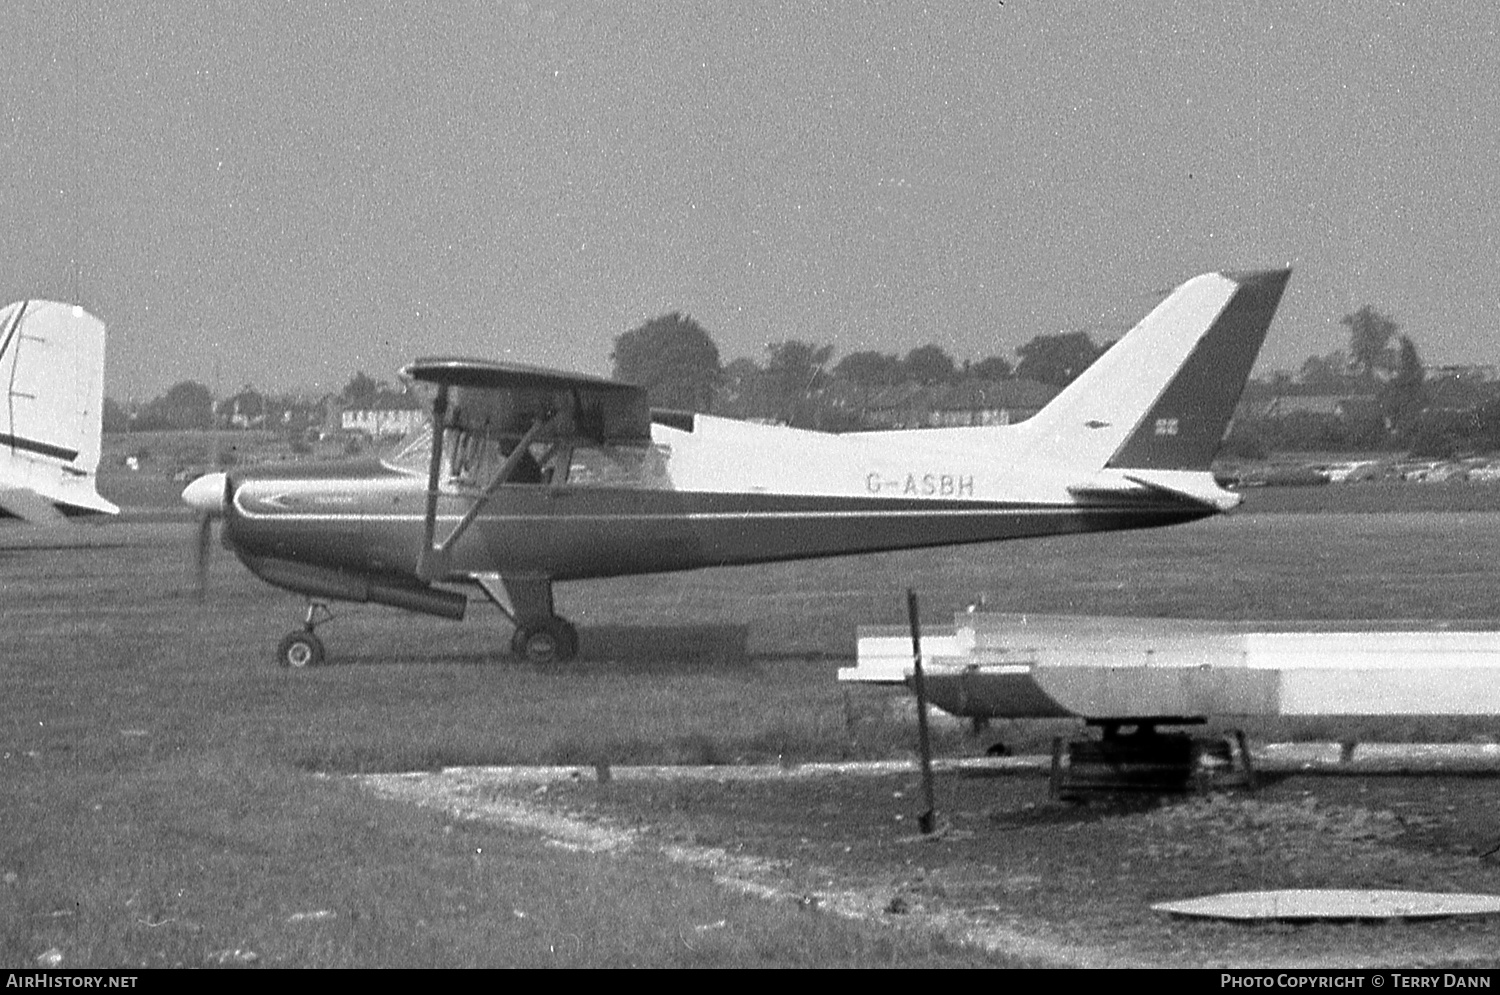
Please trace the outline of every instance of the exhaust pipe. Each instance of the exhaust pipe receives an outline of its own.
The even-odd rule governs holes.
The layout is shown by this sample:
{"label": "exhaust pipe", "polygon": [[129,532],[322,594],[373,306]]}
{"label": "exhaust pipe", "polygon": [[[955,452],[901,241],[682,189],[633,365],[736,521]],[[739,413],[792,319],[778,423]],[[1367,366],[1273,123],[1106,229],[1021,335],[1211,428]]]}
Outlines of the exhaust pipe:
{"label": "exhaust pipe", "polygon": [[468,600],[464,595],[443,589],[407,587],[372,582],[369,586],[369,601],[410,611],[461,621],[464,616]]}
{"label": "exhaust pipe", "polygon": [[248,556],[240,552],[240,558],[250,570],[267,583],[312,597],[359,603],[375,603],[458,621],[463,619],[468,601],[464,595],[443,589],[401,583],[383,578],[283,560]]}

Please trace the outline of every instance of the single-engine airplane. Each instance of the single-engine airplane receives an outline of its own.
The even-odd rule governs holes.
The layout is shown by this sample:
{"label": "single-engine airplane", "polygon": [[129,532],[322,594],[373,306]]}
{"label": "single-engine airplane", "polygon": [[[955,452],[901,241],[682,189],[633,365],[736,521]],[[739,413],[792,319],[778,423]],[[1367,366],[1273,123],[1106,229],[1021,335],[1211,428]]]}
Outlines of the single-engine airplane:
{"label": "single-engine airplane", "polygon": [[331,601],[370,602],[461,620],[469,599],[447,584],[477,586],[514,624],[512,651],[540,664],[576,654],[577,630],[554,611],[553,584],[560,581],[1176,524],[1228,511],[1240,498],[1218,486],[1209,470],[1290,275],[1290,270],[1203,274],[1184,283],[1033,418],[1008,426],[828,434],[689,413],[650,411],[643,389],[616,381],[513,364],[454,358],[417,359],[404,374],[435,388],[429,437],[415,453],[379,464],[249,468],[204,475],[187,487],[182,499],[204,514],[199,557],[207,555],[209,516],[222,517],[222,541],[260,579],[309,598],[305,624],[282,640],[276,655],[284,666],[321,663],[325,649],[315,633]]}
{"label": "single-engine airplane", "polygon": [[24,300],[0,309],[0,379],[8,389],[5,404],[0,409],[0,517],[20,518],[33,523],[54,524],[69,516],[118,513],[119,508],[97,494],[95,477],[101,453],[105,329],[103,323],[79,306],[39,300]]}

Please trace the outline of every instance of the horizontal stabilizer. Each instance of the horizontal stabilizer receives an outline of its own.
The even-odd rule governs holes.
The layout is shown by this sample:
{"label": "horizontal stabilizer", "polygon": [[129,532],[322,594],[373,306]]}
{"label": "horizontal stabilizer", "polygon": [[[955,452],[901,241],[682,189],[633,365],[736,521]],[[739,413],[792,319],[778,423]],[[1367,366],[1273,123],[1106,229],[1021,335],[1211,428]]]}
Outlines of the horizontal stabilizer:
{"label": "horizontal stabilizer", "polygon": [[1126,474],[1124,479],[1158,493],[1173,496],[1186,501],[1201,504],[1217,511],[1227,511],[1239,505],[1243,500],[1242,496],[1218,487],[1211,477],[1198,474],[1173,474],[1169,471],[1156,473],[1139,472]]}
{"label": "horizontal stabilizer", "polygon": [[1201,507],[1212,512],[1225,512],[1238,506],[1243,500],[1240,495],[1220,488],[1210,475],[1193,472],[1169,471],[1142,471],[1115,476],[1111,475],[1068,487],[1068,492],[1083,503],[1118,504],[1122,502],[1158,503],[1174,501]]}

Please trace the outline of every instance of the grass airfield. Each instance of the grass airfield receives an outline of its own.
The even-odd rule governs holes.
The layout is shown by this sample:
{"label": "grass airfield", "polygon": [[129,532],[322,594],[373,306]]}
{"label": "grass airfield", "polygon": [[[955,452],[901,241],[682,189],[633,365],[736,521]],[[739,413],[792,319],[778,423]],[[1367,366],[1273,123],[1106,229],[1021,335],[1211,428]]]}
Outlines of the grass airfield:
{"label": "grass airfield", "polygon": [[[583,660],[541,672],[506,657],[509,627],[482,602],[461,625],[358,605],[322,629],[331,665],[296,674],[270,664],[275,642],[300,620],[300,600],[261,584],[218,547],[205,600],[192,597],[193,524],[162,509],[71,532],[0,531],[7,642],[0,702],[0,966],[30,967],[55,950],[63,966],[933,966],[1055,963],[1024,943],[984,947],[897,914],[862,921],[716,884],[712,867],[672,861],[650,846],[612,854],[570,852],[511,825],[381,798],[344,775],[514,764],[777,764],[909,757],[913,731],[893,717],[889,692],[838,687],[833,672],[852,656],[855,625],[903,622],[909,585],[933,622],[983,597],[990,609],[1229,618],[1408,618],[1492,622],[1500,593],[1500,488],[1403,486],[1378,500],[1358,487],[1253,494],[1239,514],[1181,528],[560,586],[558,607],[582,628]],[[982,900],[1064,949],[1114,949],[1055,928],[1061,912],[1092,897],[1094,932],[1140,919],[1150,880],[1110,890],[1106,882],[1142,877],[1076,854],[1186,846],[1193,839],[1244,836],[1254,815],[1214,813],[1154,833],[1151,813],[1057,813],[1036,797],[1036,779],[940,781],[975,818],[957,864],[937,845],[904,843],[917,807],[906,776],[792,788],[632,788],[578,783],[523,799],[783,863],[804,889],[819,887],[798,856],[894,895],[915,875],[956,896],[955,868],[985,865],[984,849],[1036,846],[1039,871],[1006,871],[1010,886]],[[1382,851],[1351,849],[1341,887],[1389,887],[1391,854],[1404,855],[1397,877],[1500,890],[1479,804],[1493,780],[1415,779],[1374,807]],[[1376,946],[1466,963],[1465,949],[1500,949],[1496,927],[1486,924]],[[1212,961],[1211,933],[1223,941],[1223,962],[1250,962],[1243,933],[1216,927],[1176,941]],[[1433,719],[1379,731],[1394,739],[1463,739],[1476,731]],[[1269,872],[1263,851],[1257,858],[1218,866],[1225,887],[1260,887]],[[1330,845],[1361,802],[1354,778],[1322,814]],[[1056,727],[1013,722],[992,731],[1020,750],[1045,743]],[[938,741],[943,756],[976,755],[992,740],[949,729]],[[1443,850],[1440,874],[1415,859],[1430,844]],[[913,904],[943,905],[931,887],[904,892]],[[1160,937],[1133,945],[1157,958],[1175,949]],[[1286,782],[1276,788],[1322,797],[1333,788]],[[1394,832],[1384,812],[1411,815],[1411,834]],[[1340,495],[1358,492],[1359,511],[1340,510]],[[1438,949],[1450,933],[1471,946]],[[1249,833],[1274,851],[1286,840]],[[1307,869],[1330,866],[1308,850]],[[1333,738],[1348,730],[1295,730]]]}

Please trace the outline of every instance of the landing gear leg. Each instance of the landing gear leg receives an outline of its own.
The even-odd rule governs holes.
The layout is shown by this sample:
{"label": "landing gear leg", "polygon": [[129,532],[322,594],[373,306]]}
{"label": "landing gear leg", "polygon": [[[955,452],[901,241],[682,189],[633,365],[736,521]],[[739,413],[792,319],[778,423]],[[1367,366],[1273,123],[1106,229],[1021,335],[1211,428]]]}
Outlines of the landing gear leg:
{"label": "landing gear leg", "polygon": [[298,669],[322,665],[326,658],[324,645],[315,633],[315,627],[335,618],[325,603],[309,602],[304,627],[290,633],[281,640],[276,652],[276,662],[283,667]]}
{"label": "landing gear leg", "polygon": [[510,646],[513,654],[535,664],[543,665],[570,660],[576,656],[579,643],[578,633],[574,624],[555,614],[551,581],[545,578],[516,578],[479,575],[473,579],[515,627]]}

